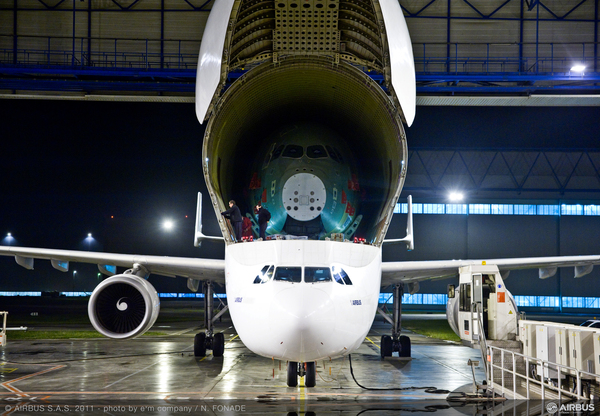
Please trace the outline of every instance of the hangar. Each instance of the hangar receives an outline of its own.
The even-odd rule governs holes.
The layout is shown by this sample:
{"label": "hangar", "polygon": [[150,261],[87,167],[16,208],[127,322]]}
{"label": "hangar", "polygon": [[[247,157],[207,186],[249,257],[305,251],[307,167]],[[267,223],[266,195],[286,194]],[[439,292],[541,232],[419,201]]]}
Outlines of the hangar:
{"label": "hangar", "polygon": [[[416,214],[417,249],[409,254],[393,248],[383,252],[390,260],[478,258],[599,253],[595,237],[600,162],[597,150],[597,5],[592,0],[578,3],[513,1],[483,4],[441,1],[401,3],[411,35],[417,78],[418,118],[408,131],[409,169],[403,195],[413,194],[426,211]],[[24,179],[5,182],[3,195],[18,195],[21,202],[26,189],[48,195],[42,202],[32,200],[18,211],[59,204],[50,190],[56,186],[69,209],[56,208],[61,215],[74,215],[79,193],[104,195],[91,205],[105,204],[111,194],[116,201],[139,200],[134,206],[148,206],[149,192],[166,193],[181,202],[182,194],[194,195],[204,185],[191,154],[164,147],[199,146],[197,141],[186,142],[183,134],[200,137],[202,131],[193,118],[180,115],[192,100],[198,51],[211,2],[142,1],[125,2],[5,2],[2,6],[2,96],[8,137],[21,137],[8,143],[6,167],[12,177]],[[573,280],[565,270],[560,270],[555,280],[538,286],[535,279],[515,279],[510,285],[518,296],[554,296],[551,307],[563,307],[564,298],[598,297],[585,279]],[[132,183],[124,184],[118,177],[132,152],[153,164],[153,171],[168,164],[165,158],[177,159],[183,180],[155,172],[152,181],[163,186],[162,191],[140,184],[152,173],[128,173]],[[140,137],[123,142],[121,135],[134,136],[126,124],[135,117],[154,119],[164,112],[167,120],[176,117],[177,128],[157,137],[156,127],[137,126]],[[91,227],[103,233],[102,217],[111,210],[104,207],[75,229],[69,241],[57,243],[62,247],[77,248]],[[358,41],[350,28],[343,29],[341,42],[353,56],[369,56],[369,46]],[[77,148],[84,149],[81,135],[101,135],[86,162]],[[59,274],[58,285],[39,286],[39,290],[73,291],[71,283]],[[20,216],[13,212],[5,231],[30,226],[35,217],[15,223]],[[99,239],[106,250],[120,250],[123,237],[113,238]],[[445,293],[444,284],[423,283],[420,293]],[[44,243],[31,235],[11,231],[26,246]],[[465,201],[445,207],[452,191],[465,193]],[[4,288],[9,291],[25,291],[29,285],[14,281]],[[90,191],[85,179],[98,172],[105,172]],[[76,291],[91,291],[95,282],[78,281]],[[52,125],[55,129],[39,134],[29,122],[33,117],[35,126]],[[403,220],[395,220],[389,233],[402,234]],[[140,208],[129,216],[139,223],[147,213]],[[254,48],[268,50],[268,41],[257,39]],[[188,197],[185,212],[193,216],[193,197]],[[39,171],[22,162],[21,156],[32,158]],[[168,183],[190,184],[177,193]],[[148,149],[151,140],[162,142],[159,149]],[[182,243],[178,249],[190,254],[196,253]],[[152,249],[150,238],[138,250]],[[495,236],[493,246],[484,243],[490,234]],[[45,225],[67,220],[46,218]],[[580,73],[571,68],[579,65],[586,66]],[[113,130],[99,131],[107,123]],[[70,165],[82,175],[67,171]],[[60,176],[52,180],[49,169]],[[70,235],[56,229],[52,234]],[[354,20],[346,15],[345,24]],[[598,277],[595,270],[588,278]]]}
{"label": "hangar", "polygon": [[[196,192],[204,186],[200,158],[202,129],[194,118],[192,105],[199,47],[212,2],[174,1],[54,1],[2,2],[2,60],[0,86],[9,158],[5,161],[9,179],[2,185],[7,234],[4,244],[90,250],[94,244],[105,251],[149,253],[173,256],[199,256],[185,235],[185,227],[192,231]],[[411,35],[417,82],[417,113],[413,127],[407,128],[408,170],[402,196],[414,195],[416,250],[407,253],[394,246],[382,250],[385,261],[597,254],[600,155],[597,151],[598,111],[598,2],[523,1],[481,2],[433,0],[400,3]],[[556,311],[595,313],[600,305],[596,270],[577,280],[564,268],[540,284],[537,270],[512,272],[506,283],[521,305]],[[369,35],[369,17],[359,2],[335,1],[340,11],[339,28],[327,42],[344,59],[353,60],[373,81],[384,84],[386,76],[373,68],[382,51]],[[243,76],[257,56],[275,60],[273,1],[254,1],[248,19],[258,22],[254,30],[236,44],[237,61],[231,62],[228,82]],[[97,272],[64,275],[48,268],[42,276],[35,277],[8,263],[2,285],[7,292],[46,291],[89,292],[97,285]],[[404,301],[445,305],[446,281],[422,282],[418,293]],[[179,219],[178,236],[157,230],[147,233],[152,218],[174,210]],[[164,280],[155,284],[160,293],[186,293],[185,282]],[[389,235],[402,237],[405,208],[400,201]],[[206,256],[222,257],[222,248],[205,243]],[[219,227],[206,221],[205,233],[219,234]],[[463,201],[449,201],[449,192],[463,193]],[[95,240],[83,240],[93,226]]]}

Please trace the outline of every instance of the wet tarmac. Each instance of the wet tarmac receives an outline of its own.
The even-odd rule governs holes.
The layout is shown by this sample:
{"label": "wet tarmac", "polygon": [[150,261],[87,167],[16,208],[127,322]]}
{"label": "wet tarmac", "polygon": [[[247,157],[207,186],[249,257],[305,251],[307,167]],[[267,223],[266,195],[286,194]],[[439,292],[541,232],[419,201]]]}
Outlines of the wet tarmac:
{"label": "wet tarmac", "polygon": [[[481,361],[480,352],[451,342],[436,340],[408,332],[412,343],[412,359],[380,358],[379,342],[381,335],[389,334],[389,325],[377,319],[360,348],[348,357],[317,362],[317,385],[313,388],[304,387],[302,378],[298,387],[289,389],[286,384],[286,363],[257,356],[245,348],[228,319],[224,318],[215,329],[224,333],[226,342],[224,357],[216,358],[211,355],[201,358],[193,357],[193,337],[201,329],[192,322],[176,322],[157,325],[151,330],[164,332],[168,335],[119,341],[102,338],[57,340],[10,341],[0,351],[0,415],[14,415],[43,413],[66,414],[215,414],[317,414],[356,415],[362,414],[433,413],[446,415],[482,413],[479,404],[474,408],[448,403],[448,391],[471,391],[473,378],[468,359]],[[480,366],[475,373],[478,383],[485,378]]]}

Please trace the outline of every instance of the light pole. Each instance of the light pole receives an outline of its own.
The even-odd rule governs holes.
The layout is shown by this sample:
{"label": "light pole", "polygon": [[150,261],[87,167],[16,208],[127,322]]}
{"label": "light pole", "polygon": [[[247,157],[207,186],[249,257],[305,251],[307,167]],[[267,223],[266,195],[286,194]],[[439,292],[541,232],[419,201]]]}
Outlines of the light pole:
{"label": "light pole", "polygon": [[76,270],[73,271],[72,288],[72,295],[74,294],[75,290],[75,279],[77,272]]}

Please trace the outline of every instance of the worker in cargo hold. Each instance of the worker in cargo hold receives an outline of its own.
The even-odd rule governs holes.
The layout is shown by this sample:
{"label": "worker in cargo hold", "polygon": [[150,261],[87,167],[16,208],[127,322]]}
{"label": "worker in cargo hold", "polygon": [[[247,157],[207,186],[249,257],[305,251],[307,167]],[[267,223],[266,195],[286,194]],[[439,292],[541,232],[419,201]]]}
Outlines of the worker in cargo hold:
{"label": "worker in cargo hold", "polygon": [[271,218],[271,214],[266,208],[262,207],[262,203],[259,202],[255,207],[255,211],[258,216],[259,232],[259,236],[262,240],[266,240],[266,230],[268,223]]}
{"label": "worker in cargo hold", "polygon": [[221,215],[230,220],[234,229],[237,242],[242,241],[242,229],[243,219],[240,210],[237,206],[234,200],[229,200],[229,209],[221,213]]}

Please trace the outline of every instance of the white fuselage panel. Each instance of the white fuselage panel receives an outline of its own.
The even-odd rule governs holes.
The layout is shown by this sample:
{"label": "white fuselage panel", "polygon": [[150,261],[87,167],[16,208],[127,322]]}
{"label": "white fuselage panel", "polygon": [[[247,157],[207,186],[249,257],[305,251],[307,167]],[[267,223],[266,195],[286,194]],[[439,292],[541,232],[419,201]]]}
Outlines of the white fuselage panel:
{"label": "white fuselage panel", "polygon": [[[285,360],[303,362],[344,355],[358,348],[367,334],[372,324],[378,303],[381,274],[381,249],[374,246],[344,242],[308,240],[271,240],[230,245],[226,248],[226,287],[231,317],[241,339],[248,348],[261,356]],[[330,281],[305,282],[306,267],[332,271]],[[279,279],[277,268],[288,269],[302,269],[302,278],[300,282]],[[274,266],[275,273],[263,283],[258,283],[267,265]],[[342,275],[346,277],[345,283],[336,281]]]}

